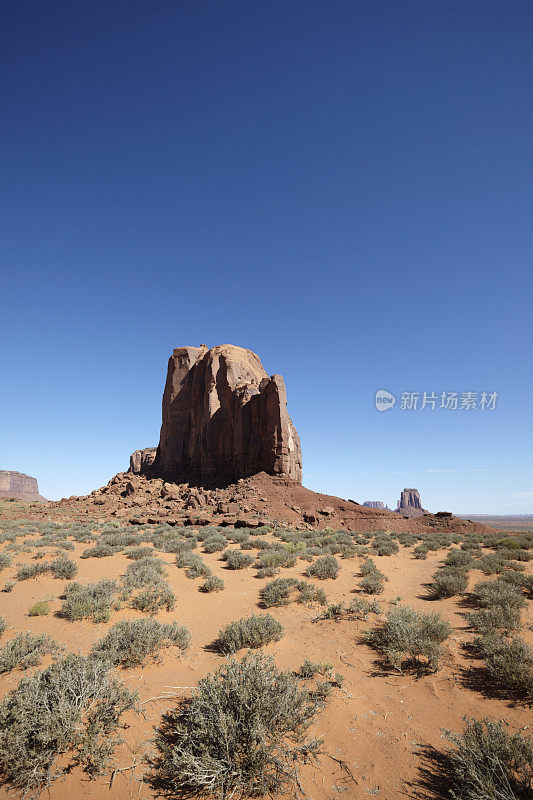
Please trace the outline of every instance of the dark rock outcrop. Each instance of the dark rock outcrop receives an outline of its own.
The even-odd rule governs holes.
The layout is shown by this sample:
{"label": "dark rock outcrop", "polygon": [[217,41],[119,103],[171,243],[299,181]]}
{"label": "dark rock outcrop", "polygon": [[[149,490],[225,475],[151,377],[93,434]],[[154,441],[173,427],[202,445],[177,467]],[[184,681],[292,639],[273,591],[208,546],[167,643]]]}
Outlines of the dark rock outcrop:
{"label": "dark rock outcrop", "polygon": [[397,510],[400,513],[406,516],[415,517],[420,516],[427,512],[422,508],[419,491],[416,489],[407,489],[407,488],[402,491]]}
{"label": "dark rock outcrop", "polygon": [[146,473],[153,463],[155,459],[157,451],[157,448],[146,448],[134,451],[130,457],[130,462],[129,471],[136,474],[142,473]]}
{"label": "dark rock outcrop", "polygon": [[221,486],[263,471],[269,474],[285,477],[301,483],[302,472],[300,440],[288,414],[284,379],[279,375],[268,376],[256,354],[244,348],[226,345],[211,348],[202,346],[176,348],[169,360],[162,406],[162,422],[159,446],[153,463],[143,465],[142,455],[133,454],[132,470],[173,482]]}
{"label": "dark rock outcrop", "polygon": [[22,473],[15,471],[10,471],[0,470],[0,499],[16,499],[25,501],[42,502],[46,502],[46,498],[42,497],[39,492],[37,479]]}

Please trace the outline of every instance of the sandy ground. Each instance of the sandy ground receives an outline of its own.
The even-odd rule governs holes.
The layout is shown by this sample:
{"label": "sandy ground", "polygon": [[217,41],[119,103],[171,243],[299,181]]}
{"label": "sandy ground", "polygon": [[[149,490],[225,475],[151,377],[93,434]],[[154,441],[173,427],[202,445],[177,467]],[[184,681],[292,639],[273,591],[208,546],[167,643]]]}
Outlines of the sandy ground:
{"label": "sandy ground", "polygon": [[[375,623],[373,614],[368,622],[338,621],[313,621],[320,612],[319,607],[288,606],[269,610],[285,627],[284,639],[265,648],[282,668],[297,669],[305,659],[330,661],[346,679],[342,689],[335,689],[314,730],[324,738],[326,754],[319,763],[301,767],[301,785],[311,799],[322,800],[375,797],[391,800],[434,797],[424,771],[428,766],[426,747],[443,748],[442,729],[461,730],[463,714],[506,719],[512,728],[528,730],[533,720],[526,707],[486,696],[480,690],[465,687],[464,668],[473,663],[464,658],[460,645],[470,639],[462,614],[465,610],[458,598],[435,602],[425,599],[424,588],[446,551],[430,553],[426,561],[413,559],[412,548],[401,548],[398,556],[374,558],[378,566],[390,580],[379,600],[385,612],[396,599],[424,612],[438,610],[454,627],[443,666],[437,674],[418,678],[381,669],[376,662],[376,654],[361,641],[363,631]],[[138,780],[143,770],[142,755],[162,712],[174,704],[162,695],[186,695],[197,680],[220,665],[224,658],[206,649],[225,623],[251,613],[259,613],[259,590],[269,579],[256,579],[254,569],[232,571],[225,569],[219,554],[201,555],[216,574],[223,577],[227,588],[217,595],[198,592],[201,579],[191,580],[174,564],[174,555],[158,554],[168,562],[168,580],[179,600],[173,612],[159,612],[159,622],[178,620],[192,632],[191,648],[181,657],[172,649],[164,651],[162,660],[146,667],[119,671],[121,678],[140,694],[144,716],[127,715],[123,744],[116,752],[118,764],[125,767],[137,761],[140,766],[116,775],[110,788],[110,776],[89,782],[75,772],[56,784],[47,795],[51,800],[77,800],[81,797],[111,800],[153,797],[149,787]],[[0,593],[0,614],[6,617],[9,627],[2,637],[3,642],[20,631],[47,632],[69,650],[84,653],[118,620],[143,616],[129,609],[113,612],[109,624],[96,624],[90,621],[71,623],[54,615],[61,605],[59,598],[66,582],[46,576],[18,583],[10,594]],[[342,571],[336,580],[316,581],[333,601],[350,601],[358,582],[359,559],[340,560]],[[131,561],[121,554],[107,558],[78,560],[80,583],[122,575]],[[47,595],[54,595],[51,615],[43,617],[27,617],[30,606]],[[18,683],[21,672],[0,676],[0,697]],[[14,558],[14,565],[1,573],[1,585],[13,575],[15,564],[30,560],[27,553]],[[531,646],[531,602],[524,614],[524,636]],[[300,560],[295,568],[283,570],[283,576],[302,577],[307,563]],[[485,577],[479,572],[471,571],[470,585]],[[353,780],[334,758],[344,761],[353,775]],[[0,799],[12,796],[6,789],[0,789]],[[76,545],[75,558],[87,545]]]}

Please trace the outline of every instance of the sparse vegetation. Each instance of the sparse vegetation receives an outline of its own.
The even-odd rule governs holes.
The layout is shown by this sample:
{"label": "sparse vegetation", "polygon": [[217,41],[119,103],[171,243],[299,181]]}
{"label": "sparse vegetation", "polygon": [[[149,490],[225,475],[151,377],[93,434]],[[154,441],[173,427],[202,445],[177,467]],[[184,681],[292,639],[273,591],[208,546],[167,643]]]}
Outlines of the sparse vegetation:
{"label": "sparse vegetation", "polygon": [[269,614],[262,614],[240,619],[230,623],[221,629],[214,646],[221,652],[228,654],[234,653],[243,648],[256,649],[274,641],[278,641],[284,636],[284,627]]}
{"label": "sparse vegetation", "polygon": [[316,674],[324,675],[333,670],[333,664],[330,662],[313,662],[308,659],[306,659],[303,663],[298,673],[299,677],[306,680],[314,678]]}
{"label": "sparse vegetation", "polygon": [[223,554],[223,559],[226,563],[228,569],[234,570],[238,570],[246,568],[250,566],[254,563],[254,557],[240,550],[234,549],[228,549]]}
{"label": "sparse vegetation", "polygon": [[[9,693],[0,704],[0,774],[5,782],[25,796],[35,796],[61,776],[69,771],[71,764],[79,764],[88,775],[93,776],[103,771],[120,739],[117,732],[122,714],[134,705],[136,697],[108,672],[107,666],[98,659],[88,659],[72,654],[57,661],[47,668],[23,678],[18,687]],[[67,752],[72,756],[69,760],[61,757]]]}
{"label": "sparse vegetation", "polygon": [[441,599],[463,594],[466,590],[468,585],[468,572],[461,566],[445,566],[436,571],[429,586],[430,596],[434,599]]}
{"label": "sparse vegetation", "polygon": [[0,617],[0,637],[4,633],[7,627],[7,623],[4,617]]}
{"label": "sparse vegetation", "polygon": [[405,606],[397,606],[388,612],[384,621],[368,634],[368,641],[383,654],[391,666],[402,671],[403,666],[412,666],[430,671],[436,671],[439,667],[442,654],[442,644],[451,634],[451,626],[436,613],[424,614]]}
{"label": "sparse vegetation", "polygon": [[50,602],[48,599],[44,599],[33,604],[28,611],[28,616],[32,617],[35,616],[47,616],[50,612]]}
{"label": "sparse vegetation", "polygon": [[502,693],[506,694],[523,696],[527,699],[533,700],[533,653],[523,640],[517,637],[509,639],[498,633],[489,633],[477,642],[480,653],[485,662],[485,669],[493,684],[499,688]]}
{"label": "sparse vegetation", "polygon": [[113,665],[120,665],[125,668],[144,664],[149,657],[154,658],[163,647],[176,646],[183,651],[189,646],[190,634],[186,628],[175,623],[169,624],[162,624],[152,619],[141,619],[119,622],[112,626],[103,639],[92,648],[91,655],[103,659]]}
{"label": "sparse vegetation", "polygon": [[300,603],[317,602],[324,605],[327,601],[325,593],[307,581],[299,581],[294,578],[278,578],[266,584],[261,590],[260,595],[262,604],[265,608],[286,605],[295,599]]}
{"label": "sparse vegetation", "polygon": [[104,622],[109,620],[111,606],[118,587],[116,583],[108,579],[104,579],[98,582],[82,585],[76,582],[67,584],[65,591],[66,596],[60,612],[61,616],[71,621],[75,621],[90,617],[96,622]]}
{"label": "sparse vegetation", "polygon": [[52,574],[55,578],[69,580],[76,576],[78,572],[78,568],[75,562],[71,559],[65,556],[61,556],[51,562],[50,567]]}
{"label": "sparse vegetation", "polygon": [[279,671],[272,660],[263,656],[250,654],[240,661],[234,660],[200,681],[190,700],[183,701],[176,710],[164,715],[156,737],[157,756],[153,762],[149,781],[156,792],[175,798],[212,797],[221,798],[271,795],[295,788],[298,764],[318,754],[321,741],[305,737],[322,703],[308,691],[299,688],[297,678],[292,673]]}
{"label": "sparse vegetation", "polygon": [[131,598],[130,603],[131,608],[151,615],[155,614],[162,608],[168,611],[173,610],[176,604],[177,599],[169,584],[163,581],[156,585],[144,588]]}
{"label": "sparse vegetation", "polygon": [[340,568],[339,563],[333,555],[325,555],[318,558],[307,568],[306,573],[307,577],[314,577],[321,580],[337,578]]}
{"label": "sparse vegetation", "polygon": [[206,593],[218,592],[224,590],[225,586],[224,580],[220,577],[213,575],[209,575],[199,589],[203,592]]}
{"label": "sparse vegetation", "polygon": [[43,656],[50,653],[56,654],[60,649],[58,644],[49,636],[43,633],[35,635],[29,632],[19,634],[4,644],[0,651],[0,675],[16,669],[24,670],[32,666],[36,666],[40,663]]}
{"label": "sparse vegetation", "polygon": [[0,552],[0,571],[10,566],[12,562],[12,557],[6,552]]}
{"label": "sparse vegetation", "polygon": [[511,608],[522,608],[526,606],[526,601],[521,590],[509,583],[499,580],[481,582],[475,585],[472,591],[472,597],[477,606],[484,608],[492,608],[496,606],[501,606]]}
{"label": "sparse vegetation", "polygon": [[519,732],[508,733],[505,722],[488,719],[477,720],[465,717],[464,731],[460,734],[446,731],[446,738],[456,747],[447,753],[450,777],[452,785],[451,796],[457,800],[530,800],[533,777],[533,750],[531,740],[522,736]]}

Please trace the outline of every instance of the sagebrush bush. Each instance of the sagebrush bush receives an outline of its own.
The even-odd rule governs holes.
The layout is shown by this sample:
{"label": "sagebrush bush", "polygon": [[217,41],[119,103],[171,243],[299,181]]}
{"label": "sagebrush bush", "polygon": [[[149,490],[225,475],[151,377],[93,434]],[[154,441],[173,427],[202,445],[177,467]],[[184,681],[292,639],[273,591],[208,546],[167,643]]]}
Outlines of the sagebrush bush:
{"label": "sagebrush bush", "polygon": [[3,592],[8,593],[12,591],[16,584],[17,583],[13,580],[7,580],[2,590]]}
{"label": "sagebrush bush", "polygon": [[413,550],[413,556],[417,559],[427,559],[428,551],[427,545],[421,544],[416,546]]}
{"label": "sagebrush bush", "polygon": [[306,680],[314,678],[316,674],[324,675],[333,670],[333,664],[330,662],[313,662],[308,659],[305,659],[298,672],[299,677]]}
{"label": "sagebrush bush", "polygon": [[[398,606],[388,612],[384,621],[368,634],[369,643],[381,651],[391,665],[401,671],[404,664],[435,671],[439,668],[440,660],[442,653],[442,643],[451,635],[451,626],[436,613],[426,614],[420,613],[409,607]],[[421,658],[426,660],[421,662]]]}
{"label": "sagebrush bush", "polygon": [[447,759],[451,784],[451,796],[457,800],[531,800],[533,775],[533,750],[531,740],[522,736],[519,732],[507,733],[507,722],[488,719],[477,720],[464,716],[465,727],[461,734],[446,731],[445,736],[456,748],[447,752]]}
{"label": "sagebrush bush", "polygon": [[478,611],[465,613],[465,616],[469,624],[472,629],[483,634],[501,630],[507,632],[511,632],[519,629],[521,620],[520,610],[516,608],[501,606],[495,606],[494,608],[482,609]]}
{"label": "sagebrush bush", "polygon": [[475,562],[474,559],[470,553],[453,547],[448,553],[444,561],[444,565],[451,567],[463,567],[466,569],[471,569]]}
{"label": "sagebrush bush", "polygon": [[102,640],[94,645],[91,651],[91,655],[102,659],[113,665],[120,665],[125,668],[144,664],[149,657],[155,658],[163,647],[176,646],[182,651],[186,650],[190,642],[190,632],[184,627],[179,625],[175,622],[171,624],[163,624],[153,619],[123,620],[112,626]]}
{"label": "sagebrush bush", "polygon": [[[57,661],[47,668],[23,678],[18,687],[10,692],[0,704],[0,774],[4,781],[27,796],[31,793],[35,796],[45,787],[62,775],[68,773],[74,764],[79,764],[88,775],[93,776],[102,772],[120,739],[117,732],[122,714],[135,705],[136,696],[110,674],[104,662],[71,654]],[[63,757],[67,752],[72,757],[68,760]]]}
{"label": "sagebrush bush", "polygon": [[266,570],[277,569],[284,567],[293,567],[296,563],[296,558],[288,549],[284,548],[282,549],[266,549],[259,553],[255,565],[261,572],[265,572]]}
{"label": "sagebrush bush", "polygon": [[28,616],[44,616],[50,613],[50,600],[41,600],[43,601],[38,601],[29,608],[28,612]]}
{"label": "sagebrush bush", "polygon": [[19,565],[15,574],[16,581],[24,581],[37,577],[39,575],[44,574],[50,571],[50,564],[47,562],[40,562],[36,563],[27,563]]}
{"label": "sagebrush bush", "polygon": [[65,556],[61,556],[50,563],[50,569],[54,577],[58,579],[71,579],[77,575],[78,571],[78,566],[73,560]]}
{"label": "sagebrush bush", "polygon": [[354,598],[347,606],[343,602],[328,605],[322,615],[321,619],[342,619],[367,620],[369,613],[381,614],[381,609],[376,599],[371,602],[364,598]]}
{"label": "sagebrush bush", "polygon": [[466,591],[468,584],[468,572],[461,566],[447,566],[441,568],[434,573],[431,583],[429,585],[429,593],[433,599],[443,599],[462,594]]}
{"label": "sagebrush bush", "polygon": [[224,535],[217,533],[204,540],[204,553],[210,554],[216,552],[222,551],[226,548],[228,543],[226,538]]}
{"label": "sagebrush bush", "polygon": [[307,577],[315,577],[321,580],[328,579],[333,579],[337,578],[340,568],[339,564],[335,557],[331,555],[326,555],[318,558],[307,568],[306,573]]}
{"label": "sagebrush bush", "polygon": [[278,641],[284,636],[284,627],[269,614],[257,615],[253,615],[230,623],[221,629],[215,643],[216,649],[223,653],[232,654],[243,648],[255,649],[274,641]]}
{"label": "sagebrush bush", "polygon": [[163,581],[156,585],[144,588],[137,592],[130,600],[130,607],[141,612],[151,614],[156,614],[159,610],[163,608],[167,611],[173,610],[176,604],[177,599],[169,584]]}
{"label": "sagebrush bush", "polygon": [[97,622],[108,621],[113,600],[118,588],[117,584],[113,581],[108,579],[104,579],[98,582],[82,585],[76,582],[68,584],[65,589],[65,598],[59,615],[71,621],[76,621],[86,618],[92,618]]}
{"label": "sagebrush bush", "polygon": [[371,572],[363,577],[359,583],[359,587],[361,591],[367,594],[380,594],[384,592],[386,577],[377,568],[375,572]]}
{"label": "sagebrush bush", "polygon": [[200,587],[200,590],[205,593],[218,592],[224,590],[225,586],[224,580],[220,577],[213,575],[209,575],[204,582]]}
{"label": "sagebrush bush", "polygon": [[152,556],[146,556],[134,561],[128,567],[122,579],[125,586],[130,589],[137,588],[141,588],[160,583],[165,574],[165,563],[162,559]]}
{"label": "sagebrush bush", "polygon": [[0,571],[10,566],[12,562],[12,557],[6,552],[0,552]]}
{"label": "sagebrush bush", "polygon": [[251,654],[239,661],[233,660],[200,681],[191,698],[180,703],[177,709],[164,715],[156,737],[157,756],[152,762],[152,771],[148,779],[156,793],[175,798],[209,797],[221,800],[232,797],[246,798],[261,795],[273,796],[283,791],[296,790],[298,764],[318,754],[321,741],[305,737],[322,703],[308,691],[300,689],[297,678],[292,673],[278,671],[272,659]]}
{"label": "sagebrush bush", "polygon": [[205,563],[199,555],[189,550],[178,552],[176,558],[176,565],[180,568],[186,568],[186,577],[193,579],[200,577],[207,577],[211,574],[211,570]]}
{"label": "sagebrush bush", "polygon": [[504,581],[495,580],[482,582],[475,585],[471,592],[473,601],[480,607],[485,608],[490,608],[496,606],[500,606],[516,608],[523,608],[527,604],[522,591],[511,584]]}
{"label": "sagebrush bush", "polygon": [[254,563],[254,557],[238,549],[229,549],[223,552],[223,559],[226,563],[228,569],[234,570],[238,570],[246,568],[250,566]]}
{"label": "sagebrush bush", "polygon": [[0,617],[0,636],[4,633],[7,627],[7,623],[5,618],[4,617]]}
{"label": "sagebrush bush", "polygon": [[154,552],[152,547],[147,546],[139,546],[127,550],[125,554],[129,559],[137,561],[143,558],[149,557],[153,556]]}
{"label": "sagebrush bush", "polygon": [[327,600],[323,590],[319,589],[312,584],[306,581],[299,581],[294,578],[277,578],[265,585],[260,591],[260,596],[263,606],[267,608],[277,606],[287,605],[295,599],[300,603],[315,602],[325,604]]}
{"label": "sagebrush bush", "polygon": [[19,634],[4,644],[0,649],[0,675],[16,669],[24,670],[32,666],[36,666],[40,663],[43,656],[50,653],[57,654],[60,649],[59,645],[48,635],[43,633],[35,635],[29,632]]}
{"label": "sagebrush bush", "polygon": [[491,680],[503,693],[512,695],[517,693],[533,700],[533,653],[523,640],[519,638],[508,639],[497,633],[489,633],[477,642],[481,654],[485,662],[485,668]]}

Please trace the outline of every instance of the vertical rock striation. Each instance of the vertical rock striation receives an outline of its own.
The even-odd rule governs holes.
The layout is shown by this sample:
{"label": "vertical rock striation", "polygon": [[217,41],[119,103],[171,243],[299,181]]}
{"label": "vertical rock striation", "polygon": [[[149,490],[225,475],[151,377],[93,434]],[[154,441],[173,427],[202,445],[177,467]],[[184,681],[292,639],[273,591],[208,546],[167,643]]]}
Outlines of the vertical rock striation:
{"label": "vertical rock striation", "polygon": [[256,354],[249,350],[229,345],[216,346],[210,349],[203,345],[199,347],[182,347],[175,349],[169,361],[162,406],[162,422],[159,446],[153,463],[148,463],[151,454],[143,467],[141,454],[151,450],[137,451],[132,455],[131,470],[159,476],[171,481],[215,485],[227,484],[261,471],[289,478],[301,483],[302,472],[300,440],[288,414],[285,384],[281,375],[268,376]]}

